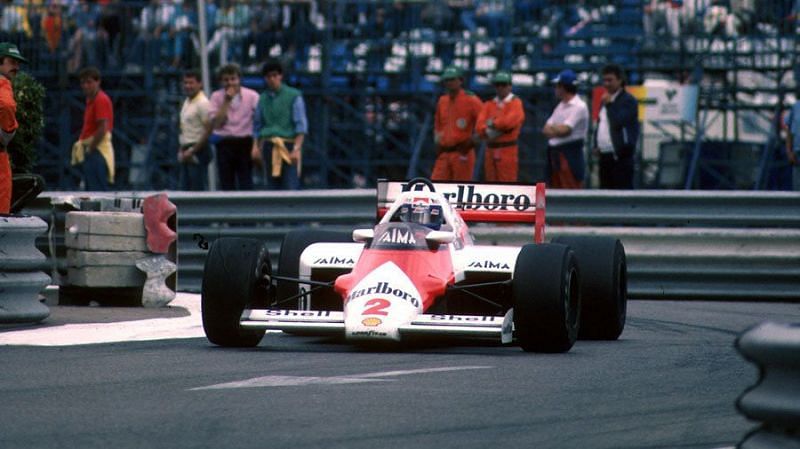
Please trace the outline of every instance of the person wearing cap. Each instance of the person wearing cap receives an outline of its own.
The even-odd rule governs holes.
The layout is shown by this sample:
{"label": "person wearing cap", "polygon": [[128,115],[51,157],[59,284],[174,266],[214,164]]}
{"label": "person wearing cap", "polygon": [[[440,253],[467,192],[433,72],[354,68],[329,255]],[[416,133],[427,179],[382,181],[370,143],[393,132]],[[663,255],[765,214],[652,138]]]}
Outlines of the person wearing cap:
{"label": "person wearing cap", "polygon": [[482,107],[482,101],[473,93],[462,89],[463,75],[460,69],[455,66],[449,66],[443,73],[441,77],[447,92],[439,97],[436,109],[434,125],[434,140],[437,146],[437,156],[431,176],[431,180],[452,181],[468,181],[472,179],[475,161],[475,124]]}
{"label": "person wearing cap", "polygon": [[10,160],[7,148],[14,136],[18,127],[18,123],[16,119],[16,106],[12,86],[12,82],[19,71],[20,63],[27,63],[26,59],[21,55],[16,45],[4,41],[0,46],[0,84],[0,214],[6,214],[10,212],[12,193],[12,176]]}
{"label": "person wearing cap", "polygon": [[577,94],[577,80],[575,74],[571,69],[561,71],[552,81],[555,86],[555,93],[559,102],[543,128],[543,133],[548,139],[546,172],[549,185],[555,188],[582,188],[585,172],[584,143],[588,132],[589,114],[587,105]]}
{"label": "person wearing cap", "polygon": [[621,67],[615,64],[609,64],[603,68],[601,72],[604,87],[606,91],[602,96],[598,124],[595,129],[593,153],[599,158],[599,178],[600,188],[607,189],[633,189],[634,157],[639,134],[638,101],[624,89],[624,73]]}
{"label": "person wearing cap", "polygon": [[84,188],[88,191],[107,191],[114,182],[114,173],[115,162],[111,136],[114,124],[113,104],[110,98],[101,88],[101,78],[100,71],[94,67],[88,67],[81,70],[78,75],[81,89],[87,99],[82,128],[78,141],[72,146],[71,164],[80,167],[83,176]]}
{"label": "person wearing cap", "polygon": [[516,182],[518,178],[518,139],[525,117],[522,101],[512,93],[512,77],[510,72],[500,71],[493,75],[491,81],[495,88],[496,96],[484,103],[476,126],[476,130],[480,137],[488,143],[484,159],[484,179],[488,182]]}

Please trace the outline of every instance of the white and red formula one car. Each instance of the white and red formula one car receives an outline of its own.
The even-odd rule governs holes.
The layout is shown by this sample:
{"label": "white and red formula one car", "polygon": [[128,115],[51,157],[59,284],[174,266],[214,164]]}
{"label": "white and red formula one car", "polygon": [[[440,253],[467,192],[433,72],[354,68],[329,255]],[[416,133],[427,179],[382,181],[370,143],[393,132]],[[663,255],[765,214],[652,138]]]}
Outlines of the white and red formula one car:
{"label": "white and red formula one car", "polygon": [[[266,244],[255,239],[222,238],[213,243],[205,263],[202,290],[202,322],[209,341],[220,346],[256,346],[268,329],[305,334],[329,334],[360,342],[402,341],[408,337],[436,335],[488,339],[504,343],[518,343],[525,351],[567,352],[579,338],[615,340],[625,325],[627,281],[625,252],[618,239],[599,237],[571,237],[544,244],[545,185],[434,183],[420,177],[407,182],[378,182],[378,224],[372,229],[355,229],[351,235],[317,230],[292,231],[286,235],[281,250],[278,273],[273,275]],[[534,223],[533,242],[520,247],[475,245],[465,221],[517,222]]]}

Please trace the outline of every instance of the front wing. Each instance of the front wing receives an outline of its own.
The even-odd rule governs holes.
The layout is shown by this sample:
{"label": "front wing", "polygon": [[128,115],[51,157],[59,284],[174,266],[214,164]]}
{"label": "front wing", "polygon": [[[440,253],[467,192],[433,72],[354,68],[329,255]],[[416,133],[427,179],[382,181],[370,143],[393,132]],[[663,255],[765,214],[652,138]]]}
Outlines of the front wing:
{"label": "front wing", "polygon": [[[503,316],[450,315],[420,314],[411,322],[398,327],[401,337],[420,336],[446,336],[464,338],[474,338],[498,340],[505,345],[513,341],[513,308]],[[244,328],[265,330],[300,331],[323,335],[345,335],[344,312],[338,311],[290,310],[264,309],[253,309],[242,312],[240,324]]]}

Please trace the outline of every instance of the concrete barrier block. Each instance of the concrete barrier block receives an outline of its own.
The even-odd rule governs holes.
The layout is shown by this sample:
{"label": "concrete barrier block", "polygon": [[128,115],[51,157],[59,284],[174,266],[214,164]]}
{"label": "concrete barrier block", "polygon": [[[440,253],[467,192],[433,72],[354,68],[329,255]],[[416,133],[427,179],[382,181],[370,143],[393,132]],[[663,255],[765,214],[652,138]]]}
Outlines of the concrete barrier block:
{"label": "concrete barrier block", "polygon": [[134,264],[130,266],[100,266],[68,267],[68,284],[73,286],[90,287],[141,287],[144,283],[146,279],[146,275],[138,270]]}
{"label": "concrete barrier block", "polygon": [[154,255],[137,260],[136,267],[146,274],[147,278],[143,289],[142,300],[142,305],[146,307],[164,307],[175,298],[176,292],[167,286],[167,278],[177,271],[177,265],[168,260],[165,255]]}
{"label": "concrete barrier block", "polygon": [[143,213],[131,212],[80,212],[76,211],[67,213],[65,226],[68,230],[75,227],[77,233],[83,233],[101,235],[117,235],[145,237],[144,218]]}
{"label": "concrete barrier block", "polygon": [[142,238],[132,238],[125,236],[111,236],[84,234],[78,234],[73,236],[68,233],[65,238],[65,245],[67,248],[91,251],[147,251],[146,239]]}
{"label": "concrete barrier block", "polygon": [[73,249],[67,249],[67,266],[77,268],[88,267],[119,266],[132,267],[136,265],[137,260],[147,257],[151,254],[140,251],[85,251]]}
{"label": "concrete barrier block", "polygon": [[147,251],[147,246],[143,215],[139,213],[127,212],[69,212],[66,217],[65,230],[65,244],[67,248],[95,251]]}

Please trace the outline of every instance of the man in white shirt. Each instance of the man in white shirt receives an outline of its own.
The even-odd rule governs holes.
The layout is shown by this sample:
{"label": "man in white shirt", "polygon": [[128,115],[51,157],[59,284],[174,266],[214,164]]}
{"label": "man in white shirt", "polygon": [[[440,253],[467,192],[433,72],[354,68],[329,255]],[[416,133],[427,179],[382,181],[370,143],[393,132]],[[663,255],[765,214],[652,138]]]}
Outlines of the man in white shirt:
{"label": "man in white shirt", "polygon": [[208,163],[212,160],[207,140],[209,101],[202,89],[201,74],[195,70],[189,70],[183,74],[183,88],[186,96],[180,112],[180,128],[179,141],[180,147],[177,153],[177,157],[180,164],[180,190],[203,191],[207,189],[208,181]]}
{"label": "man in white shirt", "polygon": [[589,113],[586,103],[577,96],[577,82],[575,73],[568,69],[562,71],[552,81],[555,85],[555,93],[559,102],[543,128],[543,134],[548,138],[547,159],[547,181],[550,187],[559,188],[582,188],[585,171],[584,142],[588,132]]}
{"label": "man in white shirt", "polygon": [[624,73],[621,67],[615,64],[609,64],[602,69],[603,84],[606,91],[602,96],[598,124],[595,130],[595,136],[594,154],[599,160],[599,176],[600,188],[607,189],[632,189],[634,176],[634,158],[640,130],[638,119],[638,101],[624,89]]}

